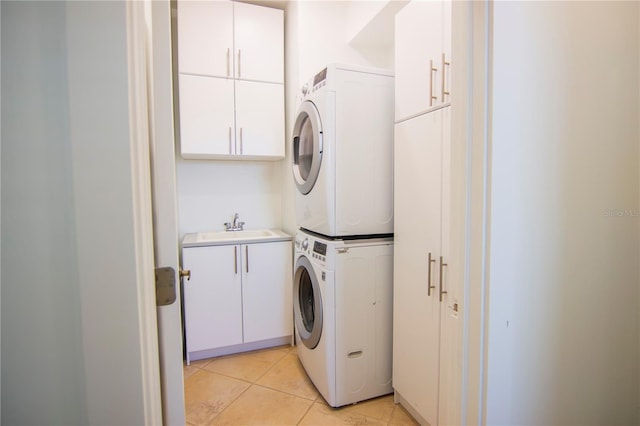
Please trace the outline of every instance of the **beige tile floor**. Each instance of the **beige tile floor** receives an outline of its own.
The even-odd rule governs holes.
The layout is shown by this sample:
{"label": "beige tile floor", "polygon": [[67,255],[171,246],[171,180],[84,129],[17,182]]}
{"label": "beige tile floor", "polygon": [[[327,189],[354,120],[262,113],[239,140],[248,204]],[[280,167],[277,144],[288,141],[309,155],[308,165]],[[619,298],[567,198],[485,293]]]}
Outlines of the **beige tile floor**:
{"label": "beige tile floor", "polygon": [[329,406],[319,394],[307,376],[296,355],[295,348],[284,346],[274,348],[192,362],[190,366],[184,366],[187,424],[192,426],[207,425],[417,425],[402,406],[394,404],[392,394],[336,409]]}

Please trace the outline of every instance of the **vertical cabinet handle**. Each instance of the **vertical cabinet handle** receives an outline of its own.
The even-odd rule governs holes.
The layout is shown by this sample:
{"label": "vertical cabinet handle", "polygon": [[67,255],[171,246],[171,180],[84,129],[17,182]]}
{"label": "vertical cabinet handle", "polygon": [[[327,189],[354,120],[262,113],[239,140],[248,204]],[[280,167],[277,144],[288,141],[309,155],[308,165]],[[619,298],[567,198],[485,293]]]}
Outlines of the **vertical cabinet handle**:
{"label": "vertical cabinet handle", "polygon": [[237,246],[234,246],[234,273],[236,274],[238,273],[237,262]]}
{"label": "vertical cabinet handle", "polygon": [[437,100],[437,96],[433,96],[433,90],[434,80],[433,82],[434,77],[434,73],[437,72],[437,67],[436,69],[433,65],[433,60],[430,60],[430,73],[429,94],[429,106],[433,106],[434,102],[434,100]]}
{"label": "vertical cabinet handle", "polygon": [[445,90],[446,84],[445,86],[446,72],[446,66],[450,66],[450,62],[446,61],[445,53],[442,53],[442,72],[441,93],[441,99],[443,103],[445,100],[445,95],[450,95],[450,92]]}
{"label": "vertical cabinet handle", "polygon": [[242,77],[241,76],[241,49],[238,49],[238,68],[238,78]]}
{"label": "vertical cabinet handle", "polygon": [[432,258],[432,254],[430,251],[428,254],[428,289],[427,287],[429,297],[431,294],[431,290],[436,288],[434,284],[433,286],[431,282],[432,280],[432,263],[436,263],[436,259]]}
{"label": "vertical cabinet handle", "polygon": [[229,77],[231,76],[230,65],[230,48],[227,48],[226,57],[227,72],[226,73],[227,77]]}
{"label": "vertical cabinet handle", "polygon": [[239,135],[240,143],[240,153],[242,156],[243,152],[243,129],[244,128],[240,127]]}
{"label": "vertical cabinet handle", "polygon": [[245,257],[246,271],[248,274],[249,270],[249,260],[248,249],[248,245],[246,245],[245,248]]}
{"label": "vertical cabinet handle", "polygon": [[228,138],[229,154],[232,154],[232,129],[230,126],[228,129]]}
{"label": "vertical cabinet handle", "polygon": [[443,290],[443,269],[448,265],[445,263],[443,263],[443,258],[441,255],[439,258],[440,262],[439,275],[439,299],[441,303],[443,300],[443,295],[448,293],[446,292],[448,291]]}

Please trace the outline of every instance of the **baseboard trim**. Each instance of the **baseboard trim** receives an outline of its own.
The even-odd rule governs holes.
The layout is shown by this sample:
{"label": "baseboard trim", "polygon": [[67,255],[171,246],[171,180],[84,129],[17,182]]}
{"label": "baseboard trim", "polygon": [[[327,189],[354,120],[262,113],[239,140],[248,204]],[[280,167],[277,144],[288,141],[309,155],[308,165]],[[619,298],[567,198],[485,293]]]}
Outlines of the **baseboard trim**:
{"label": "baseboard trim", "polygon": [[193,361],[209,358],[232,354],[239,353],[283,345],[291,345],[292,341],[292,336],[284,336],[282,337],[274,338],[265,340],[217,348],[191,352],[187,353],[186,358],[187,366]]}

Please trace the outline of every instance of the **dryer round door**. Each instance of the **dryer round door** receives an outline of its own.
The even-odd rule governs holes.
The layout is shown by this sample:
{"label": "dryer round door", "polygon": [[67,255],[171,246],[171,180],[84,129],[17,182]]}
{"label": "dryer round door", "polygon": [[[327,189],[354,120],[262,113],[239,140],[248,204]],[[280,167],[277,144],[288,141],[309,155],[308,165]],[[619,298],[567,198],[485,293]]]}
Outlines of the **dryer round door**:
{"label": "dryer round door", "polygon": [[293,173],[295,182],[298,189],[302,194],[308,194],[314,186],[319,174],[322,160],[323,146],[322,135],[323,135],[320,117],[317,109],[313,103],[309,101],[304,101],[298,109],[297,116],[293,130]]}
{"label": "dryer round door", "polygon": [[322,297],[318,280],[314,272],[312,264],[306,256],[301,256],[297,261],[295,266],[294,281],[294,295],[293,293],[295,323],[300,338],[305,346],[310,349],[314,349],[318,344],[322,333],[323,321]]}

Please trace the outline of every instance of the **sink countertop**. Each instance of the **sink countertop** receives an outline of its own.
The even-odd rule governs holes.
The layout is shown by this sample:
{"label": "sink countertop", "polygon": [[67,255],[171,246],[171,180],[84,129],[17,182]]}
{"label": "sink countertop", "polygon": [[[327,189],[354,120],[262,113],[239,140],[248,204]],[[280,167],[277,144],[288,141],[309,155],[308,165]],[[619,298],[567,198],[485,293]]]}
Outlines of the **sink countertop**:
{"label": "sink countertop", "polygon": [[292,236],[278,229],[249,229],[241,231],[217,231],[185,234],[182,243],[182,248],[193,247],[198,247],[220,245],[249,244],[254,243],[262,243],[280,241],[288,241],[292,240]]}

